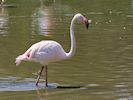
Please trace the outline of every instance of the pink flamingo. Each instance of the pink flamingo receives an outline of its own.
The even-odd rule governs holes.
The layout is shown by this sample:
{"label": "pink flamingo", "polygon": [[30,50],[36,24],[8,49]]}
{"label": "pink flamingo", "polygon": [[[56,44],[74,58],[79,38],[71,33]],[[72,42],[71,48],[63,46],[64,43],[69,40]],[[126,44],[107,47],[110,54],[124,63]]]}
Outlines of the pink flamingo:
{"label": "pink flamingo", "polygon": [[47,81],[48,81],[47,78],[47,67],[49,63],[58,61],[67,59],[71,57],[75,54],[76,47],[76,43],[74,33],[74,26],[75,22],[80,22],[85,24],[87,29],[89,25],[90,22],[91,24],[91,20],[89,20],[81,14],[79,13],[75,15],[72,20],[70,26],[70,30],[71,46],[70,50],[67,54],[60,44],[55,41],[50,40],[42,41],[39,42],[32,45],[24,54],[20,55],[16,58],[16,62],[15,60],[16,65],[18,65],[22,62],[20,61],[32,61],[39,62],[42,66],[42,68],[39,74],[37,79],[36,86],[38,85],[39,81],[40,78],[43,70],[45,67],[46,81],[46,87],[48,86]]}

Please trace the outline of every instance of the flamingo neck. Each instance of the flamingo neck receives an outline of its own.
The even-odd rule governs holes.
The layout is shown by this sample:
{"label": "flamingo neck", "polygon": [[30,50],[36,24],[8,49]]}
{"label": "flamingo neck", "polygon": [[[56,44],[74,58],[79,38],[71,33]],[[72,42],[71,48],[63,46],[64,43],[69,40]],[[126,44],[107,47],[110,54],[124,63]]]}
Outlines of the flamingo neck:
{"label": "flamingo neck", "polygon": [[71,47],[69,52],[65,54],[67,55],[67,59],[68,58],[72,57],[75,53],[76,49],[76,42],[74,32],[74,28],[75,18],[73,18],[71,22],[70,29],[70,33],[71,43]]}

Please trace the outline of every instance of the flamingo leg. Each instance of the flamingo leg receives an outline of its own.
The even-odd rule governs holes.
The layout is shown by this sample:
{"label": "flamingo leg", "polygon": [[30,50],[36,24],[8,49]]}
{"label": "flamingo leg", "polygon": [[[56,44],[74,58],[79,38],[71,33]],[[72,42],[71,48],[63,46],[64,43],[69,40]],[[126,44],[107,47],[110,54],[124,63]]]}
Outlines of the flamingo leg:
{"label": "flamingo leg", "polygon": [[39,80],[42,74],[42,72],[44,68],[44,67],[43,65],[39,74],[36,82],[36,86],[38,86]]}
{"label": "flamingo leg", "polygon": [[48,70],[47,66],[46,64],[45,69],[46,73],[45,71],[46,83],[46,88],[48,85],[47,81],[48,83],[48,79],[47,76],[48,78],[47,72],[47,68]]}

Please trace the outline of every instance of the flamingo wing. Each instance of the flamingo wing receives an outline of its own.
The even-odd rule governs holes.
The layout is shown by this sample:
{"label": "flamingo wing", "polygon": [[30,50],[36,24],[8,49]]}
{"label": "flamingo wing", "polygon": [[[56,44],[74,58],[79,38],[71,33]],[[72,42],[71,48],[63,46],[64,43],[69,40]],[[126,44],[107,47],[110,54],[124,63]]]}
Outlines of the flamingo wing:
{"label": "flamingo wing", "polygon": [[48,41],[42,41],[32,45],[23,55],[21,55],[16,58],[16,65],[18,65],[17,62],[19,62],[19,65],[22,60],[28,61],[26,60],[30,61],[33,61],[41,63],[42,65],[46,65],[50,62],[54,62],[65,58],[66,55],[65,52],[60,44],[54,41],[50,41],[46,40]]}

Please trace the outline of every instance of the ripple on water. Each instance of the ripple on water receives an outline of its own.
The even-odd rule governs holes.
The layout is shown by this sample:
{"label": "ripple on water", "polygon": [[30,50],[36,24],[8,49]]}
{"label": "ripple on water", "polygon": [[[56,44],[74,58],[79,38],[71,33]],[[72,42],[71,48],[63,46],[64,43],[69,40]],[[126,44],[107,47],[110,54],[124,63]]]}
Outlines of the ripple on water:
{"label": "ripple on water", "polygon": [[35,82],[0,82],[0,91],[29,91],[43,89],[52,89],[57,87],[57,84],[55,83],[49,83],[47,88],[44,83],[39,83],[37,87],[35,84]]}

